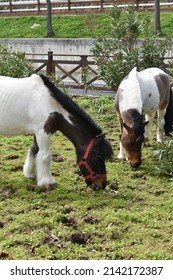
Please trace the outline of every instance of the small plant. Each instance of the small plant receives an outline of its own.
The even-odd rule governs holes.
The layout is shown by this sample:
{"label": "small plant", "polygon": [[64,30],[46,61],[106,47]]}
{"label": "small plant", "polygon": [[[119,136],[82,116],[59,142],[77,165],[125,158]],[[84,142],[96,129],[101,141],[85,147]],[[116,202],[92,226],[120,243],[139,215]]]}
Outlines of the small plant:
{"label": "small plant", "polygon": [[164,147],[158,150],[154,153],[154,156],[158,158],[158,160],[155,167],[156,171],[159,175],[160,176],[165,176],[169,178],[169,180],[173,180],[173,171],[172,167],[173,149],[173,140],[169,140]]}
{"label": "small plant", "polygon": [[23,77],[31,75],[34,71],[34,70],[31,64],[25,57],[25,53],[23,52],[17,51],[13,51],[11,47],[5,47],[2,45],[0,45],[0,75],[4,76],[17,77]]}
{"label": "small plant", "polygon": [[[168,68],[169,74],[172,78],[173,76],[173,60],[169,61],[168,64],[169,65]],[[173,78],[171,79],[172,81],[173,83]]]}

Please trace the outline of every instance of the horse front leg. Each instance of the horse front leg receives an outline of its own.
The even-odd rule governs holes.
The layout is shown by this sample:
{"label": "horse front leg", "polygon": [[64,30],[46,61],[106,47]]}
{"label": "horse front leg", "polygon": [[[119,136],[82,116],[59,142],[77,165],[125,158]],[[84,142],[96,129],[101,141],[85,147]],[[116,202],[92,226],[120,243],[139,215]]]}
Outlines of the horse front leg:
{"label": "horse front leg", "polygon": [[40,186],[41,186],[45,189],[43,190],[48,190],[52,189],[53,184],[55,184],[55,181],[52,176],[50,170],[51,160],[51,156],[50,152],[49,147],[50,134],[45,133],[43,130],[40,130],[36,135],[37,142],[39,150],[37,154],[36,161],[36,167],[37,185]]}
{"label": "horse front leg", "polygon": [[34,138],[33,143],[29,150],[28,151],[25,162],[23,169],[24,176],[28,178],[32,178],[36,176],[36,156],[38,152],[39,149],[37,143],[35,135],[34,134]]}
{"label": "horse front leg", "polygon": [[120,115],[121,114],[118,114],[120,127],[121,134],[120,135],[119,151],[117,158],[120,159],[127,159],[125,148],[123,146],[121,140],[121,135],[123,131],[123,121]]}

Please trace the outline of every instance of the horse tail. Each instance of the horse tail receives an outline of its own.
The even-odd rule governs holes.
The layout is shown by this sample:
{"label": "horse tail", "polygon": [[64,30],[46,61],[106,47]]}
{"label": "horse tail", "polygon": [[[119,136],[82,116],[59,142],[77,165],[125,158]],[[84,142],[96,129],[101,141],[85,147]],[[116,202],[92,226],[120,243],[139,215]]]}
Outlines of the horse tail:
{"label": "horse tail", "polygon": [[165,132],[165,135],[169,136],[170,134],[173,130],[173,84],[170,84],[170,95],[169,104],[168,104],[164,118],[165,122],[164,128]]}

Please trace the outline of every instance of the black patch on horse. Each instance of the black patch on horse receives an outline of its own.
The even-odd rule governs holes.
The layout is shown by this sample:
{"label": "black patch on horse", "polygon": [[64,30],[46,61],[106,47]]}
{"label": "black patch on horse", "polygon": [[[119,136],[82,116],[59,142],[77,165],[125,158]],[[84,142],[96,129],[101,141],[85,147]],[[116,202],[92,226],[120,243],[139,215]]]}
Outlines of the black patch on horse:
{"label": "black patch on horse", "polygon": [[137,111],[139,110],[134,109],[130,109],[128,110],[127,110],[123,112],[122,111],[122,115],[123,121],[129,125],[129,124],[133,125],[130,127],[132,127],[136,136],[140,136],[140,135],[144,134],[145,130],[144,127],[144,116]]}
{"label": "black patch on horse", "polygon": [[169,136],[170,134],[173,130],[173,84],[171,84],[170,87],[170,95],[169,104],[168,104],[164,118],[165,122],[164,128],[165,132],[165,135]]}
{"label": "black patch on horse", "polygon": [[79,119],[87,128],[91,133],[91,134],[93,137],[97,135],[102,133],[102,130],[86,112],[73,101],[70,97],[65,94],[59,89],[46,77],[42,74],[40,74],[40,76],[44,83],[46,87],[50,90],[50,94],[57,102],[61,104],[62,107],[72,115]]}

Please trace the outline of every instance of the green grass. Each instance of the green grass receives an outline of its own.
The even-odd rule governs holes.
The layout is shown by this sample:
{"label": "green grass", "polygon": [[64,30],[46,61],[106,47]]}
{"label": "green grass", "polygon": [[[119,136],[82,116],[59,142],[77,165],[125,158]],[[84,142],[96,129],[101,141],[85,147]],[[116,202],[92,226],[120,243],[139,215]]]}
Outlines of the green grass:
{"label": "green grass", "polygon": [[[110,24],[110,16],[107,14],[91,14],[93,15],[70,16],[53,16],[52,19],[53,30],[55,34],[54,37],[57,38],[88,38],[95,37],[99,35],[105,35],[109,37],[110,32],[109,28]],[[46,28],[46,17],[34,16],[28,16],[22,17],[11,17],[7,18],[3,17],[0,18],[0,38],[45,38],[47,33]],[[173,13],[161,13],[161,18],[162,36],[167,36],[172,38],[173,34]],[[153,20],[154,16],[153,13],[140,13],[139,16],[146,20],[149,16]],[[35,29],[31,28],[34,23],[40,24]],[[154,29],[154,22],[153,27]]]}
{"label": "green grass", "polygon": [[[137,170],[133,170],[126,161],[117,161],[119,142],[119,127],[113,104],[113,98],[107,97],[97,98],[73,97],[102,127],[114,149],[114,157],[111,162],[107,162],[108,186],[104,191],[94,192],[86,186],[77,166],[74,148],[70,142],[59,132],[51,137],[51,148],[53,159],[51,170],[56,182],[56,186],[52,191],[44,193],[36,186],[36,181],[27,179],[22,175],[22,169],[27,151],[32,142],[32,136],[24,136],[9,138],[0,136],[0,147],[1,151],[0,164],[0,259],[131,259],[173,259],[173,239],[172,235],[173,225],[173,186],[171,164],[172,158],[171,149],[165,153],[165,144],[160,145],[155,142],[155,125],[153,128],[149,143],[143,149],[143,165]],[[109,36],[109,29],[110,17],[106,14],[103,15],[65,16],[53,16],[53,29],[55,33],[55,38],[80,38],[95,37],[101,34]],[[0,18],[0,38],[44,38],[46,34],[46,17],[30,17]],[[173,13],[161,13],[161,20],[163,36],[173,37]],[[30,27],[36,22],[41,25],[34,29]],[[57,153],[62,158],[61,162],[57,161]],[[165,139],[169,144],[169,138]]]}
{"label": "green grass", "polygon": [[[136,170],[132,169],[126,161],[118,161],[116,157],[119,145],[119,129],[116,115],[114,111],[113,98],[109,97],[94,98],[80,97],[72,97],[75,101],[83,107],[102,127],[114,149],[114,156],[111,162],[107,162],[108,185],[104,191],[95,192],[86,186],[78,170],[74,148],[70,142],[59,132],[51,137],[51,148],[53,159],[51,170],[56,181],[56,187],[51,191],[43,193],[36,186],[35,180],[26,179],[22,173],[22,167],[24,163],[27,150],[32,142],[32,136],[24,136],[9,138],[0,136],[0,146],[1,150],[0,167],[1,174],[0,181],[0,258],[9,259],[100,259],[173,259],[173,239],[172,235],[173,223],[173,187],[171,170],[167,175],[159,173],[159,168],[166,168],[166,161],[162,157],[162,166],[158,156],[154,156],[155,151],[160,151],[165,148],[165,144],[160,145],[155,142],[155,124],[150,138],[149,144],[143,148],[143,165]],[[57,161],[57,153],[62,158],[61,162]],[[169,141],[168,137],[165,141]]]}

